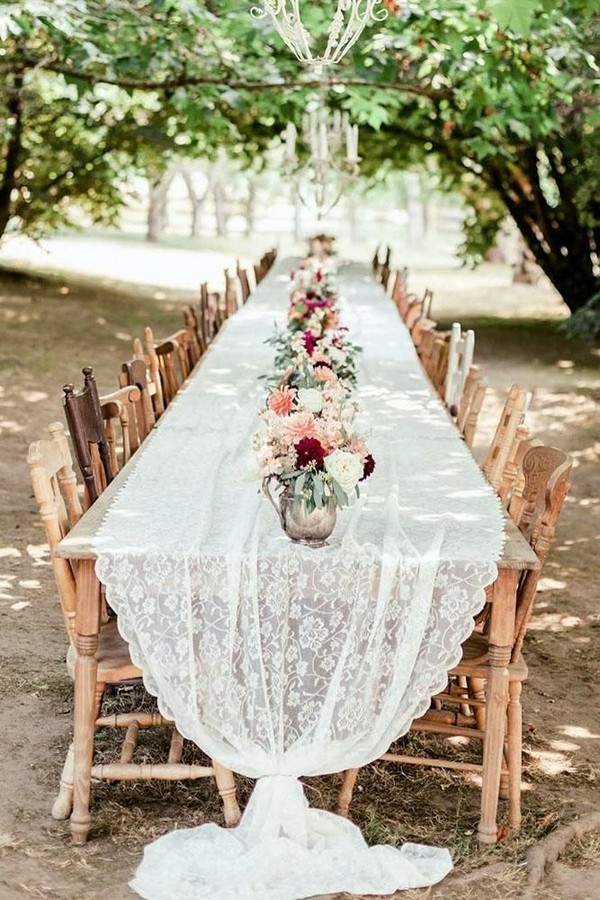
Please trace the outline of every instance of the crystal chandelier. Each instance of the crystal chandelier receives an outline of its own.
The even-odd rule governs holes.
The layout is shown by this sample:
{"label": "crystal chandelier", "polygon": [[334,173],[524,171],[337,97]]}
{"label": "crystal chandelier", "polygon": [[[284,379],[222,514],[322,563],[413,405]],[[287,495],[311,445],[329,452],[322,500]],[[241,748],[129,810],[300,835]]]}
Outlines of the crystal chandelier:
{"label": "crystal chandelier", "polygon": [[[311,110],[304,116],[300,136],[292,122],[288,124],[283,136],[285,142],[284,173],[292,177],[297,195],[306,207],[316,206],[319,220],[337,204],[348,187],[358,177],[360,160],[358,153],[358,126],[350,124],[348,114],[321,108]],[[308,157],[305,163],[300,162],[296,150],[298,136],[307,149]],[[315,198],[311,204],[306,198],[307,185]]]}
{"label": "crystal chandelier", "polygon": [[321,55],[314,56],[311,45],[312,37],[303,23],[300,8],[300,0],[263,0],[262,6],[251,8],[251,14],[256,18],[263,18],[269,14],[278,33],[299,60],[315,67],[318,73],[324,67],[338,63],[356,42],[369,22],[384,20],[387,15],[386,0],[337,0],[337,8],[329,27],[326,47]]}

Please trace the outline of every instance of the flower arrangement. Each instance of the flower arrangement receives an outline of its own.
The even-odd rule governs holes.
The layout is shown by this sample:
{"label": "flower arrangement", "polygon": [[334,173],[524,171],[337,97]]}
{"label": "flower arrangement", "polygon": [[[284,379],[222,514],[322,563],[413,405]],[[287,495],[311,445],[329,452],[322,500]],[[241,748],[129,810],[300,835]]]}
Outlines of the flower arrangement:
{"label": "flower arrangement", "polygon": [[[261,418],[261,429],[254,437],[254,447],[264,490],[278,512],[282,526],[291,539],[314,547],[322,546],[334,527],[337,507],[346,507],[359,492],[359,484],[372,474],[376,464],[363,438],[355,429],[355,419],[360,407],[351,395],[356,382],[356,363],[360,349],[349,340],[347,329],[339,324],[337,287],[333,267],[310,258],[292,274],[287,329],[269,340],[276,350],[275,366],[278,374],[273,378]],[[278,504],[273,498],[269,486],[274,480],[279,488]]]}
{"label": "flower arrangement", "polygon": [[361,351],[360,347],[350,341],[348,337],[348,329],[343,326],[336,329],[323,331],[320,335],[311,330],[278,332],[268,341],[276,350],[275,363],[276,371],[285,374],[277,376],[291,386],[297,386],[297,379],[307,367],[312,368],[316,382],[328,382],[336,379],[344,384],[349,392],[356,384],[358,355]]}
{"label": "flower arrangement", "polygon": [[362,437],[354,430],[353,423],[359,408],[357,403],[347,397],[347,392],[338,380],[322,383],[310,383],[310,375],[305,375],[305,385],[291,387],[287,384],[272,389],[267,398],[266,408],[261,415],[262,428],[253,440],[262,479],[276,479],[284,490],[305,501],[307,514],[332,502],[339,507],[347,506],[354,495],[358,496],[360,483],[372,474],[375,464]]}

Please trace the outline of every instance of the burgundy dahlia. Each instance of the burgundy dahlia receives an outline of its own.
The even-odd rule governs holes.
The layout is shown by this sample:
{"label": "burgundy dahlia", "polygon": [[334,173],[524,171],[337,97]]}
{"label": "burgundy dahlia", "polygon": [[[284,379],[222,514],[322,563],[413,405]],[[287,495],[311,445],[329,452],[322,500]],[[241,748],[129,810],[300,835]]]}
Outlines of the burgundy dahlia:
{"label": "burgundy dahlia", "polygon": [[306,437],[302,439],[294,445],[297,458],[296,462],[298,468],[303,468],[313,464],[318,468],[322,468],[325,455],[325,451],[318,439]]}
{"label": "burgundy dahlia", "polygon": [[318,338],[309,330],[303,332],[302,338],[304,345],[305,349],[309,356],[312,356],[317,344]]}
{"label": "burgundy dahlia", "polygon": [[373,472],[375,468],[375,461],[371,454],[368,454],[365,459],[363,470],[363,475],[360,481],[366,480]]}

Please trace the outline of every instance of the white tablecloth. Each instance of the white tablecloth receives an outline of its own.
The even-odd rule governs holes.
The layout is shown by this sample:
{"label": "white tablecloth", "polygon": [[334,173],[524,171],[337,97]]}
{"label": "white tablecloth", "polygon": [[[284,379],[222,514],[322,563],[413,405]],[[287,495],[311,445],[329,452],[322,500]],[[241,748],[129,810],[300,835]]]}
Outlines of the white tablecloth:
{"label": "white tablecloth", "polygon": [[149,847],[132,887],[149,900],[239,898],[290,900],[333,891],[379,894],[435,883],[451,868],[448,851],[414,847],[367,849],[357,827],[328,813],[308,809],[297,776],[333,773],[367,763],[382,753],[428,705],[431,694],[442,688],[495,574],[503,538],[502,509],[421,371],[412,343],[394,307],[363,266],[346,266],[339,271],[344,323],[362,349],[357,396],[376,469],[353,508],[341,511],[329,546],[316,550],[290,543],[253,477],[250,444],[266,389],[259,376],[272,373],[273,349],[263,343],[287,312],[287,263],[280,264],[227,326],[145,446],[137,466],[109,510],[96,541],[97,571],[149,691],[158,696],[162,712],[214,759],[237,772],[260,779],[241,825],[229,833],[212,825],[168,835]]}

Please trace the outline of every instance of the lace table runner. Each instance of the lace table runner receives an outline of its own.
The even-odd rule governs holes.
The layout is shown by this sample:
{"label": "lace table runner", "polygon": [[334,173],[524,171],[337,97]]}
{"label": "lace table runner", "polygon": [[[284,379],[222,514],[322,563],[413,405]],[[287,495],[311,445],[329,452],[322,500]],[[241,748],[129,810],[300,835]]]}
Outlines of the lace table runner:
{"label": "lace table runner", "polygon": [[410,338],[390,300],[362,266],[344,266],[339,273],[344,318],[354,341],[362,346],[358,383],[364,431],[378,465],[356,505],[338,513],[338,523],[327,547],[316,550],[289,542],[252,472],[250,444],[266,389],[259,377],[272,371],[273,349],[263,343],[286,314],[288,263],[277,267],[230,322],[145,445],[135,469],[109,509],[96,540],[97,571],[149,691],[158,697],[160,710],[211,757],[236,772],[259,779],[240,826],[229,832],[212,825],[169,834],[148,847],[132,887],[147,900],[292,900],[334,891],[379,894],[436,883],[452,868],[447,850],[416,846],[368,848],[357,827],[333,814],[308,808],[297,776],[338,772],[375,760],[427,708],[431,695],[441,689],[493,581],[504,538],[501,507],[422,372]]}

